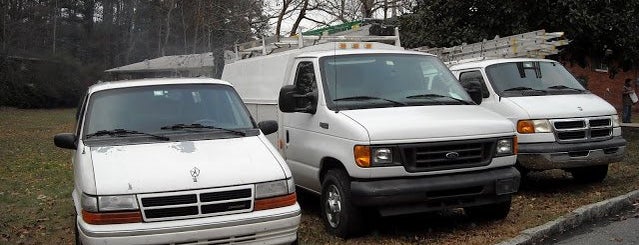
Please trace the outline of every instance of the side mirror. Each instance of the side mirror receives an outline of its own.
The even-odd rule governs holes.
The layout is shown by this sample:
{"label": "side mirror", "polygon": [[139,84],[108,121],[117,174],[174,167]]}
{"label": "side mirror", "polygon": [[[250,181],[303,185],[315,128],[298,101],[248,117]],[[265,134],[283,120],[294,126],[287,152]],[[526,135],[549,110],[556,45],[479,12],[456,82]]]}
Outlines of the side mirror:
{"label": "side mirror", "polygon": [[300,94],[296,86],[294,85],[288,85],[281,88],[278,102],[280,111],[287,113],[296,112],[308,113],[313,114],[316,112],[318,99],[317,92],[315,91],[305,94]]}
{"label": "side mirror", "polygon": [[76,138],[75,134],[69,133],[62,133],[54,136],[54,143],[57,147],[67,149],[73,149],[73,150],[77,149]]}
{"label": "side mirror", "polygon": [[478,104],[478,105],[482,103],[483,98],[482,91],[482,87],[479,81],[477,80],[468,80],[461,83],[463,87],[470,96],[474,103]]}
{"label": "side mirror", "polygon": [[258,126],[262,132],[266,135],[272,134],[278,130],[278,123],[274,120],[269,120],[265,121],[262,121],[258,123]]}

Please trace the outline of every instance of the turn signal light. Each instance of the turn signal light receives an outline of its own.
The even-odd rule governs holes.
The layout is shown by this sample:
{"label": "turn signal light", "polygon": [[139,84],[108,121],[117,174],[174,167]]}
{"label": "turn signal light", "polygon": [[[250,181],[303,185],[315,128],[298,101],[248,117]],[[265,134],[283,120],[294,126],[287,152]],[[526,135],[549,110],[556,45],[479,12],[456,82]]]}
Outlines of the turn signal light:
{"label": "turn signal light", "polygon": [[138,223],[142,222],[142,216],[140,211],[115,212],[100,213],[96,213],[85,211],[87,210],[82,210],[82,217],[85,222],[89,224],[100,225],[113,224],[134,223]]}
{"label": "turn signal light", "polygon": [[519,120],[517,124],[517,131],[522,134],[526,134],[535,133],[535,128],[534,124],[532,120]]}
{"label": "turn signal light", "polygon": [[358,166],[362,167],[366,167],[366,168],[371,166],[371,153],[370,148],[371,147],[358,145],[354,147],[354,151],[355,161]]}
{"label": "turn signal light", "polygon": [[261,210],[272,209],[282,207],[293,205],[296,203],[296,193],[286,195],[269,198],[259,199],[255,200],[254,205],[254,210],[257,211]]}

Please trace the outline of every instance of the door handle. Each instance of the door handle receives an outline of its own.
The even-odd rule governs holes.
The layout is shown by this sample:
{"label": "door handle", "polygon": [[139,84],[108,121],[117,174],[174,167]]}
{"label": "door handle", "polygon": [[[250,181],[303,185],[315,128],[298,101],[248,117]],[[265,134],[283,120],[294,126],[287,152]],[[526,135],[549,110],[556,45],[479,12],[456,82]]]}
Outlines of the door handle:
{"label": "door handle", "polygon": [[287,129],[285,133],[286,143],[289,143],[290,141],[289,132]]}
{"label": "door handle", "polygon": [[328,123],[320,122],[319,125],[321,128],[327,129],[329,128],[329,124]]}

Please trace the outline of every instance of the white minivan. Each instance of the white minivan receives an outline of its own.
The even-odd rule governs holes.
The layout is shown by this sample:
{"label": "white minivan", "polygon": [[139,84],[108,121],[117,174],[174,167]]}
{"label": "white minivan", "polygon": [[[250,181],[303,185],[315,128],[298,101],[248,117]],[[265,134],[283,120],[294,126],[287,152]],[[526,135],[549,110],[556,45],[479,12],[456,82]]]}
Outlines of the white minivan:
{"label": "white minivan", "polygon": [[559,62],[546,59],[518,58],[502,58],[498,59],[488,59],[462,63],[449,67],[463,85],[470,90],[481,92],[473,100],[483,107],[500,114],[512,121],[516,125],[519,144],[518,166],[522,174],[532,170],[563,169],[570,172],[576,180],[583,182],[600,182],[606,177],[609,164],[623,160],[626,141],[622,138],[618,115],[614,107],[604,100],[586,90]]}
{"label": "white minivan", "polygon": [[99,83],[90,87],[76,115],[77,124],[75,133],[57,134],[54,139],[56,146],[73,150],[74,187],[72,195],[76,213],[76,244],[84,244],[280,244],[296,242],[301,213],[297,201],[292,175],[286,163],[264,136],[277,131],[277,122],[267,121],[256,124],[232,86],[220,80],[202,78],[198,79],[152,79]]}

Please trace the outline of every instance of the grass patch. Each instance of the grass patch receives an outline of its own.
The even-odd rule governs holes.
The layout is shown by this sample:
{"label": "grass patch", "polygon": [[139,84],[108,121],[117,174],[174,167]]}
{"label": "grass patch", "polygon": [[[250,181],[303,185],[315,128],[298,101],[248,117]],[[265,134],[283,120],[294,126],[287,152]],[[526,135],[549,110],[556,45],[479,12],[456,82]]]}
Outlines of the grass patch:
{"label": "grass patch", "polygon": [[[300,200],[303,210],[300,238],[303,244],[490,244],[513,237],[523,230],[552,220],[580,206],[617,196],[639,188],[639,148],[636,144],[639,139],[639,130],[624,130],[624,137],[629,141],[626,158],[623,162],[612,164],[607,178],[601,184],[585,185],[575,183],[570,175],[561,171],[549,171],[532,174],[520,192],[515,196],[511,212],[505,220],[492,222],[479,222],[469,219],[458,210],[444,212],[373,219],[370,233],[361,237],[344,241],[333,237],[324,232],[320,218],[319,199],[313,195],[300,191]],[[0,244],[71,244],[73,240],[73,220],[74,214],[71,197],[73,186],[73,171],[70,163],[71,151],[55,148],[52,139],[55,133],[72,132],[74,125],[74,110],[22,110],[0,107]]]}

